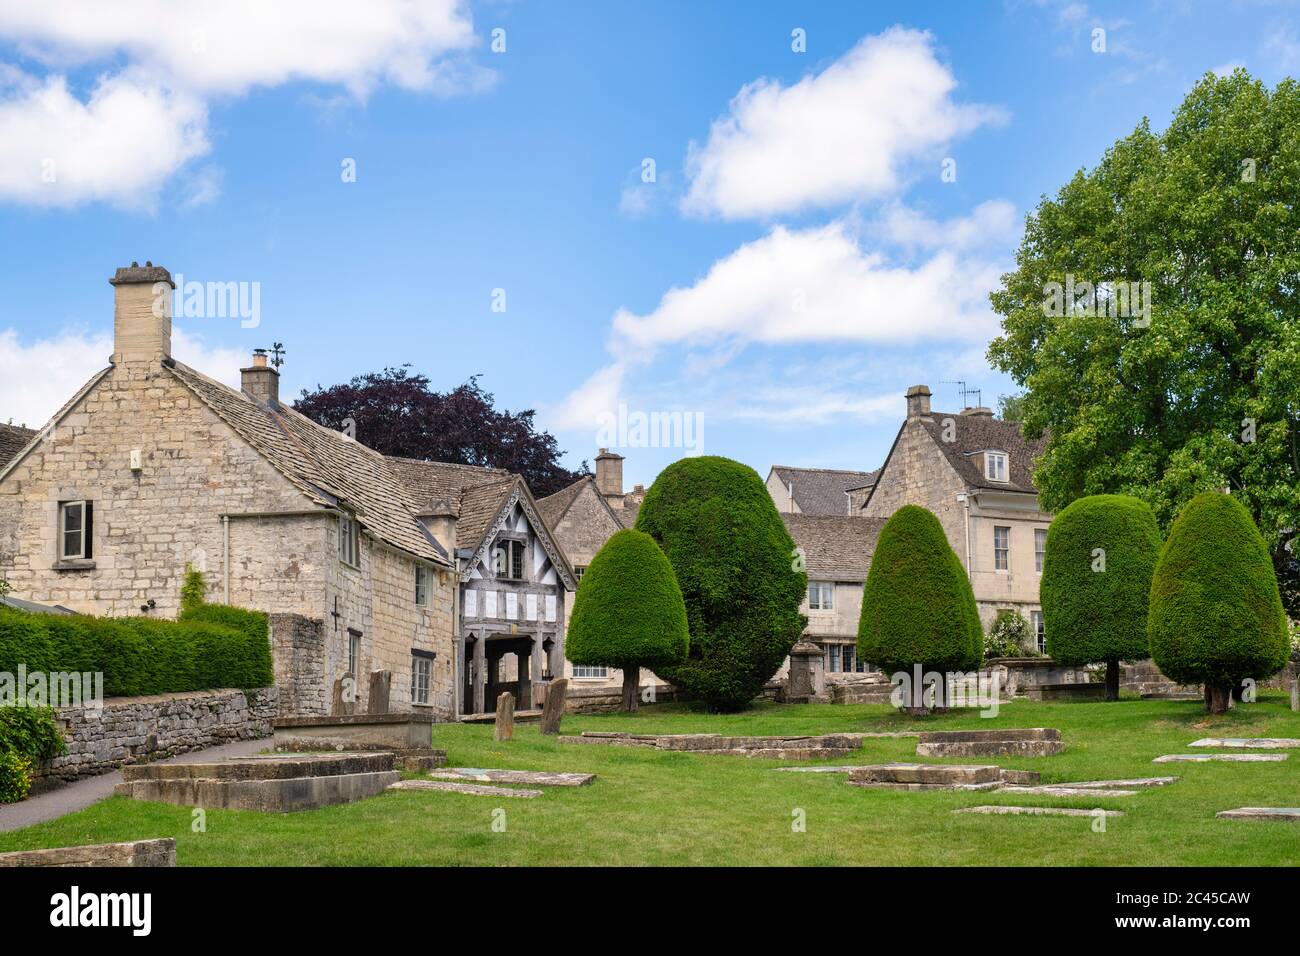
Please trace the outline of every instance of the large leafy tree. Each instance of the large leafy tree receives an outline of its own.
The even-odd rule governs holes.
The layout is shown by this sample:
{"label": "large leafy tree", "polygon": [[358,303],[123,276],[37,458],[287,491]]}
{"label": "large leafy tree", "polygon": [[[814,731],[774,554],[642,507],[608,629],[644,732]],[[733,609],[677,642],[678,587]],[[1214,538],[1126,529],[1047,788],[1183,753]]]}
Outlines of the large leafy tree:
{"label": "large leafy tree", "polygon": [[807,623],[799,608],[807,587],[807,575],[797,567],[794,544],[760,476],[750,467],[724,457],[702,456],[682,459],[664,469],[647,492],[635,528],[650,535],[662,548],[672,566],[684,598],[689,624],[689,652],[684,662],[655,668],[657,674],[717,711],[735,711],[746,707],[778,670]]}
{"label": "large leafy tree", "polygon": [[[1005,275],[991,302],[1003,318],[1003,334],[990,345],[990,360],[1026,389],[1018,410],[1028,435],[1051,434],[1034,476],[1044,507],[1057,512],[1082,495],[1123,492],[1147,500],[1166,529],[1184,504],[1201,491],[1226,488],[1245,505],[1262,533],[1292,615],[1300,617],[1300,571],[1292,549],[1300,526],[1300,134],[1300,87],[1288,78],[1271,91],[1239,69],[1228,77],[1205,76],[1188,95],[1164,133],[1153,132],[1146,121],[1108,150],[1094,169],[1081,171],[1029,216],[1015,271]],[[1119,284],[1150,282],[1149,313],[1141,287],[1120,310]],[[1073,303],[1057,290],[1073,283]]]}
{"label": "large leafy tree", "polygon": [[536,430],[533,410],[514,412],[496,409],[493,395],[481,389],[476,376],[447,393],[433,390],[427,377],[402,367],[357,376],[347,383],[303,391],[295,409],[325,427],[342,430],[347,419],[353,420],[357,440],[384,454],[426,460],[503,468],[523,476],[538,498],[556,492],[588,472],[586,461],[577,473],[559,465],[560,451],[552,434]]}

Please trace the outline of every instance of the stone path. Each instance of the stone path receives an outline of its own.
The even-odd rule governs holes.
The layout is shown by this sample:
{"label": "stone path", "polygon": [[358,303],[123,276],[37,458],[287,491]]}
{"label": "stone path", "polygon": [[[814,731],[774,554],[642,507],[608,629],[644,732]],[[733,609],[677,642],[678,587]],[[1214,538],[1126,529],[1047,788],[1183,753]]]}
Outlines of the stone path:
{"label": "stone path", "polygon": [[432,779],[482,783],[529,784],[536,786],[571,787],[579,787],[588,785],[596,779],[596,774],[469,768],[448,768],[441,770],[436,770],[429,774]]}
{"label": "stone path", "polygon": [[1286,760],[1289,755],[1285,754],[1204,754],[1182,754],[1164,755],[1154,758],[1153,763],[1188,762],[1274,762]]}
{"label": "stone path", "polygon": [[493,796],[511,798],[532,799],[543,796],[542,790],[519,789],[446,781],[422,780],[402,780],[387,786],[388,790],[439,791],[481,796]]}
{"label": "stone path", "polygon": [[1284,821],[1289,822],[1300,822],[1300,808],[1274,808],[1245,807],[1231,810],[1221,811],[1215,815],[1220,818],[1231,819]]}
{"label": "stone path", "polygon": [[1000,805],[986,805],[973,807],[956,809],[953,813],[991,814],[998,815],[1033,815],[1056,816],[1097,817],[1120,817],[1126,815],[1121,811],[1096,809],[1089,810],[1083,809],[1052,807],[1035,807]]}
{"label": "stone path", "polygon": [[[12,831],[73,813],[113,795],[115,789],[123,780],[121,771],[114,772],[87,778],[35,795],[20,803],[0,805],[0,832]],[[190,763],[207,762],[234,757],[249,757],[270,746],[270,739],[238,741],[165,759],[159,763]]]}
{"label": "stone path", "polygon": [[1253,749],[1293,749],[1300,748],[1300,739],[1292,738],[1204,738],[1195,741],[1187,746],[1192,747],[1241,748]]}

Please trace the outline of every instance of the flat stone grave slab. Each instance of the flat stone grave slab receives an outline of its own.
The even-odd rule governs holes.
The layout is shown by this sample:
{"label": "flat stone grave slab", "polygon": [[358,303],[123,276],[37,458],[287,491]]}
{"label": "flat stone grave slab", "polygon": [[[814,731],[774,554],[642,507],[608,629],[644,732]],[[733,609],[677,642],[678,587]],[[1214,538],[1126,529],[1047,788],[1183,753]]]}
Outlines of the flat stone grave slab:
{"label": "flat stone grave slab", "polygon": [[1085,794],[1089,796],[1101,798],[1116,798],[1136,795],[1139,790],[1091,788],[1084,790],[1062,786],[1045,785],[1041,786],[1000,786],[996,792],[1010,794],[1077,797]]}
{"label": "flat stone grave slab", "polygon": [[350,802],[382,793],[385,787],[401,778],[394,768],[396,756],[390,752],[358,753],[277,754],[253,756],[203,764],[152,764],[132,765],[122,768],[124,782],[115,787],[115,794],[139,800],[208,808],[253,810],[267,812],[291,812]]}
{"label": "flat stone grave slab", "polygon": [[175,838],[164,838],[112,844],[87,845],[0,853],[0,867],[174,867],[176,863]]}
{"label": "flat stone grave slab", "polygon": [[1256,820],[1264,820],[1288,822],[1300,822],[1300,808],[1276,808],[1245,807],[1217,812],[1216,817],[1227,819]]}
{"label": "flat stone grave slab", "polygon": [[922,733],[917,746],[917,755],[929,757],[989,756],[1047,756],[1060,753],[1064,749],[1059,730],[1051,728],[1021,728],[981,731],[951,731]]}
{"label": "flat stone grave slab", "polygon": [[[851,774],[855,771],[863,771],[879,765],[834,765],[803,767],[777,767],[777,771],[805,773],[834,773]],[[1004,785],[1037,785],[1041,775],[1036,771],[1027,771],[1000,769],[999,782]],[[886,766],[922,766],[915,764],[900,763]],[[908,784],[906,788],[912,788],[913,784]]]}
{"label": "flat stone grave slab", "polygon": [[806,736],[727,736],[716,734],[648,735],[610,732],[585,732],[580,736],[559,736],[558,742],[621,746],[652,747],[657,750],[774,759],[831,759],[844,756],[860,748],[864,735],[853,733]]}
{"label": "flat stone grave slab", "polygon": [[1180,778],[1176,776],[1165,776],[1161,777],[1069,782],[1057,783],[1051,786],[1074,790],[1121,789],[1161,787],[1174,783]]}
{"label": "flat stone grave slab", "polygon": [[1002,785],[1000,768],[989,765],[937,765],[905,763],[858,766],[849,773],[849,785],[871,788],[876,787],[916,790],[957,789],[963,790],[993,789]]}
{"label": "flat stone grave slab", "polygon": [[387,786],[387,790],[405,791],[409,790],[451,792],[470,795],[526,799],[541,797],[544,793],[539,790],[501,787],[462,782],[427,780],[401,780]]}
{"label": "flat stone grave slab", "polygon": [[1285,754],[1236,754],[1202,753],[1200,754],[1179,754],[1163,755],[1153,759],[1153,763],[1188,762],[1276,762],[1286,760],[1289,755]]}
{"label": "flat stone grave slab", "polygon": [[999,805],[980,806],[956,809],[954,813],[988,814],[995,815],[1029,815],[1052,816],[1090,817],[1121,817],[1126,815],[1121,811],[1097,809],[1084,809],[1053,807],[1042,807]]}
{"label": "flat stone grave slab", "polygon": [[1203,738],[1190,743],[1189,747],[1241,748],[1250,749],[1295,749],[1300,748],[1300,739],[1292,738]]}
{"label": "flat stone grave slab", "polygon": [[340,749],[348,751],[385,750],[404,750],[430,747],[433,719],[432,715],[409,713],[373,714],[283,717],[273,720],[274,745],[277,750],[317,750]]}
{"label": "flat stone grave slab", "polygon": [[569,787],[579,787],[588,785],[596,779],[596,774],[471,768],[448,768],[443,770],[436,770],[429,775],[432,779],[479,783],[525,784],[536,786]]}

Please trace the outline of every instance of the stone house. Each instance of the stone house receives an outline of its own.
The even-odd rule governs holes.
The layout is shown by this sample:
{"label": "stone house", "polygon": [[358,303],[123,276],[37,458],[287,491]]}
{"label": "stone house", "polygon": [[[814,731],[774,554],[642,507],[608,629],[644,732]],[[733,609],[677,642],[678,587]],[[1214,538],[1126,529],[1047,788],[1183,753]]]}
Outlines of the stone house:
{"label": "stone house", "polygon": [[[171,275],[149,263],[116,270],[113,356],[0,471],[0,571],[13,585],[13,596],[95,614],[174,616],[187,564],[205,571],[210,598],[272,613],[276,677],[284,713],[321,714],[347,707],[410,710],[452,719],[490,683],[485,664],[503,657],[482,647],[501,632],[517,657],[534,663],[547,646],[554,662],[562,660],[563,589],[574,585],[571,572],[555,545],[541,541],[528,529],[544,527],[518,476],[390,458],[307,419],[279,401],[279,373],[256,354],[237,392],[176,361],[171,354]],[[491,567],[503,568],[500,604],[485,596],[471,616],[465,598]],[[381,676],[387,702],[370,699],[373,676]]]}
{"label": "stone house", "polygon": [[854,516],[783,513],[782,518],[803,560],[809,583],[801,609],[808,622],[801,639],[821,647],[824,657],[824,674],[864,672],[870,662],[858,660],[855,652],[864,586],[879,532],[885,519]]}
{"label": "stone house", "polygon": [[765,483],[779,513],[832,516],[858,515],[880,473],[835,469],[803,468],[777,465],[771,468]]}
{"label": "stone house", "polygon": [[919,384],[906,391],[906,417],[879,472],[879,477],[859,514],[883,520],[904,504],[922,505],[935,513],[969,576],[984,626],[988,627],[1000,608],[1015,609],[1033,624],[1039,651],[1044,647],[1043,618],[1038,594],[1048,526],[1053,516],[1041,510],[1031,474],[1035,462],[1044,450],[1046,438],[1030,441],[1023,437],[1018,423],[996,420],[988,408],[968,408],[956,414],[931,410],[931,390]]}
{"label": "stone house", "polygon": [[0,469],[9,463],[35,436],[35,431],[21,426],[0,423]]}

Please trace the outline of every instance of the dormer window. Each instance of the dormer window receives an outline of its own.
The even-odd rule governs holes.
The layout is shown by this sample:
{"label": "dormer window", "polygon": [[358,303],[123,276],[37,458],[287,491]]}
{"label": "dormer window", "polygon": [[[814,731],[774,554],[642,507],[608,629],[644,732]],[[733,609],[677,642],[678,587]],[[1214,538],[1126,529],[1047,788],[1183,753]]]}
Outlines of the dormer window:
{"label": "dormer window", "polygon": [[993,481],[1008,482],[1008,458],[1007,453],[1000,451],[985,451],[985,461],[986,479]]}

